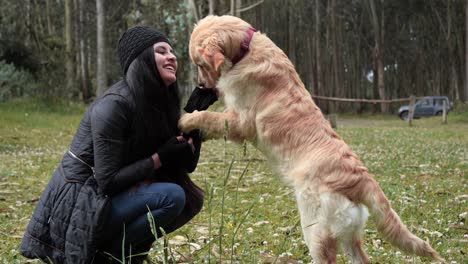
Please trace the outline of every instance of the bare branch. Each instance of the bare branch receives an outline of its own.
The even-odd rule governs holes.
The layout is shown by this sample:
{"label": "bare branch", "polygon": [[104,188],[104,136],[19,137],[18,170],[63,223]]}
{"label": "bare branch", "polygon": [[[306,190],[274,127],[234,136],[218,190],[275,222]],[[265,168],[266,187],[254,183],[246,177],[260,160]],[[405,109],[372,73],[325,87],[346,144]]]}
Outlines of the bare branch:
{"label": "bare branch", "polygon": [[240,13],[251,9],[263,3],[264,1],[265,0],[262,0],[258,1],[258,2],[246,7],[242,8],[238,10],[236,10]]}

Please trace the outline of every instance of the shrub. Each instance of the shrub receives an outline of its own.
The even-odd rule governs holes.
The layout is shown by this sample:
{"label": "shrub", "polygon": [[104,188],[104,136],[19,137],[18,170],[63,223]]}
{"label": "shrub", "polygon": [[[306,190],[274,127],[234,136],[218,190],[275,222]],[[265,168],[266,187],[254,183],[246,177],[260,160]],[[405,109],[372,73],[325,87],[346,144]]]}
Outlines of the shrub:
{"label": "shrub", "polygon": [[0,63],[0,102],[6,101],[12,98],[17,97],[21,97],[34,95],[36,93],[39,86],[37,82],[31,73],[27,71],[16,68],[13,64],[9,64],[2,60]]}

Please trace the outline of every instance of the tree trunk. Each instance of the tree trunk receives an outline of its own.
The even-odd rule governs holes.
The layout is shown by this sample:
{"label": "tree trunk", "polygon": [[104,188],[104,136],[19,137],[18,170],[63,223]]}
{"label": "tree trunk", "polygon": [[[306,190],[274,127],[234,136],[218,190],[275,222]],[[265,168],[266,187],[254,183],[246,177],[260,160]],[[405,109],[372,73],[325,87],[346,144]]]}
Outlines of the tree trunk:
{"label": "tree trunk", "polygon": [[42,14],[40,7],[41,3],[39,1],[35,0],[34,3],[35,9],[35,13],[37,21],[35,24],[36,30],[35,30],[37,35],[43,36],[44,34],[44,28],[43,26],[41,14]]}
{"label": "tree trunk", "polygon": [[193,16],[195,20],[196,21],[200,20],[200,18],[201,14],[199,14],[195,1],[196,0],[188,0],[188,3],[189,9],[192,13]]}
{"label": "tree trunk", "polygon": [[105,34],[104,30],[105,26],[105,19],[104,0],[96,0],[97,29],[97,69],[96,73],[97,87],[96,96],[98,97],[102,95],[106,91],[107,87],[106,61],[105,46]]}
{"label": "tree trunk", "polygon": [[[315,81],[316,79],[316,87],[317,95],[326,95],[321,91],[323,91],[322,78],[322,74],[321,47],[320,42],[321,38],[320,31],[321,24],[320,19],[320,2],[319,0],[315,0],[315,38],[314,36],[315,44],[315,58],[316,76]],[[319,101],[318,104],[321,109],[324,110],[325,105],[326,104]]]}
{"label": "tree trunk", "polygon": [[[322,82],[323,83],[322,90],[325,96],[335,96],[333,86],[333,76],[330,48],[331,44],[330,38],[331,34],[330,12],[331,14],[330,5],[330,0],[326,1],[325,14],[325,19],[324,24],[326,28],[323,52],[324,55],[321,60],[322,64],[323,77]],[[322,110],[327,114],[333,111],[335,104],[333,101],[328,100],[324,102],[325,106]]]}
{"label": "tree trunk", "polygon": [[46,14],[47,28],[47,32],[49,36],[53,34],[51,18],[50,9],[50,0],[46,0]]}
{"label": "tree trunk", "polygon": [[295,27],[298,23],[295,23],[295,15],[293,3],[290,2],[292,1],[288,1],[286,6],[287,10],[286,9],[287,15],[287,34],[288,38],[287,45],[287,53],[291,62],[295,65],[297,61],[296,58],[296,46],[295,48],[296,40]]}
{"label": "tree trunk", "polygon": [[241,10],[242,4],[242,0],[237,0],[235,1],[236,3],[235,12],[235,16],[240,17],[241,17]]}
{"label": "tree trunk", "polygon": [[[372,82],[373,90],[373,95],[374,99],[378,96],[379,92],[377,79],[378,79],[379,72],[377,68],[378,63],[377,62],[377,56],[375,55],[376,51],[375,48],[376,47],[372,48],[372,57],[373,63],[372,67],[373,73],[373,78]],[[378,111],[378,105],[376,104],[373,105],[373,110],[372,110],[374,113]]]}
{"label": "tree trunk", "polygon": [[68,97],[72,97],[73,93],[74,79],[75,81],[74,72],[74,58],[73,54],[72,31],[72,6],[71,0],[65,0],[65,37],[66,53],[65,57],[66,79],[66,84],[65,95]]}
{"label": "tree trunk", "polygon": [[213,0],[209,0],[209,15],[214,15],[215,3],[215,1]]}
{"label": "tree trunk", "polygon": [[[374,0],[369,0],[369,4],[371,12],[372,23],[374,34],[374,38],[375,44],[374,53],[375,59],[374,61],[377,65],[373,68],[377,70],[377,84],[379,96],[382,100],[386,99],[384,79],[384,74],[383,51],[383,17],[381,25],[379,25],[377,13]],[[388,112],[388,105],[385,103],[381,103],[381,112]],[[374,70],[374,82],[376,76]]]}
{"label": "tree trunk", "polygon": [[90,93],[90,85],[89,74],[87,65],[88,65],[86,45],[86,41],[85,24],[85,11],[84,13],[86,1],[84,0],[79,0],[79,22],[78,26],[79,42],[80,66],[80,88],[82,95],[83,100],[86,104],[88,102],[91,96]]}
{"label": "tree trunk", "polygon": [[464,98],[463,100],[465,103],[468,102],[468,0],[466,0],[465,9],[466,14],[465,15],[465,28],[466,32],[465,39],[465,77],[464,94]]}
{"label": "tree trunk", "polygon": [[79,0],[73,0],[73,6],[72,10],[74,10],[72,19],[73,23],[72,25],[73,39],[73,44],[72,49],[74,57],[74,70],[75,68],[74,77],[75,77],[74,82],[75,90],[74,92],[78,97],[80,93],[79,85],[80,86],[79,82],[81,73],[81,69],[80,64],[81,66],[80,48],[79,43],[80,45],[80,36],[79,32],[80,28],[79,23]]}
{"label": "tree trunk", "polygon": [[316,94],[315,88],[316,86],[314,85],[316,76],[316,69],[314,66],[314,49],[313,45],[314,43],[313,38],[313,34],[314,33],[310,32],[312,34],[308,34],[306,38],[307,47],[306,52],[305,61],[307,72],[304,80],[306,88],[312,96]]}
{"label": "tree trunk", "polygon": [[[331,32],[332,36],[333,58],[333,74],[335,94],[336,97],[343,97],[343,90],[341,65],[342,67],[341,60],[341,54],[339,44],[340,43],[339,39],[340,31],[339,26],[337,20],[337,5],[336,0],[331,0],[331,25],[332,29]],[[342,103],[338,102],[337,105],[337,110],[340,111],[342,110]]]}
{"label": "tree trunk", "polygon": [[236,1],[237,0],[230,0],[230,15],[234,16],[235,15]]}

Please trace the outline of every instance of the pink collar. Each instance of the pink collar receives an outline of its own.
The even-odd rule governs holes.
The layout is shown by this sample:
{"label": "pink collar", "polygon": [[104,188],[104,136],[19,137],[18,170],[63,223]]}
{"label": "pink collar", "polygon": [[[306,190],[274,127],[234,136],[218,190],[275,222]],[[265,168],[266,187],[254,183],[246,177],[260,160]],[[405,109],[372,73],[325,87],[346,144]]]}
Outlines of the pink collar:
{"label": "pink collar", "polygon": [[243,59],[248,52],[249,50],[249,46],[254,33],[257,31],[255,28],[249,28],[247,32],[247,35],[242,42],[240,46],[240,50],[239,54],[232,59],[232,62],[233,66]]}

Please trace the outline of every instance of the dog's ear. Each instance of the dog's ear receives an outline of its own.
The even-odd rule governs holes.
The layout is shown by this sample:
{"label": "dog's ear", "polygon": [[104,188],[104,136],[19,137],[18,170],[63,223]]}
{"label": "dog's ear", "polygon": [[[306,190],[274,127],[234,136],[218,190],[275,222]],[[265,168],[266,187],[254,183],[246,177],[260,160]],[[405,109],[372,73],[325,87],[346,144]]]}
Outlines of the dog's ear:
{"label": "dog's ear", "polygon": [[219,73],[221,67],[225,60],[225,59],[224,55],[220,52],[216,50],[212,51],[199,47],[198,47],[197,51],[204,61],[208,63],[215,71]]}
{"label": "dog's ear", "polygon": [[220,72],[220,69],[225,60],[225,59],[224,55],[220,52],[215,52],[212,57],[213,62],[212,64],[214,67],[216,72]]}

